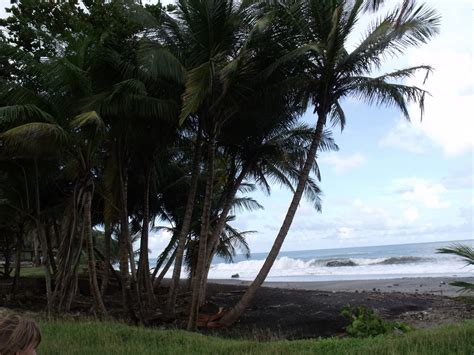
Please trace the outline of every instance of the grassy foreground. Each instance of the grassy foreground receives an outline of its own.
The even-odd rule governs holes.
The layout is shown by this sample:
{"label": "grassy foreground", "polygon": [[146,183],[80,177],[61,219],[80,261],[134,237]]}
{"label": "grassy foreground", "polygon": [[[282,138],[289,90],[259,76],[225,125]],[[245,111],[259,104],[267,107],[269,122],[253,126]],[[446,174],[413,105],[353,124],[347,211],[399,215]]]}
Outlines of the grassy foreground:
{"label": "grassy foreground", "polygon": [[158,330],[133,327],[116,323],[82,322],[62,321],[40,322],[43,333],[43,341],[39,348],[39,354],[176,354],[180,355],[189,354],[299,354],[303,353],[322,354],[411,354],[421,355],[446,354],[470,355],[474,354],[474,319],[462,323],[429,330],[419,330],[403,335],[395,334],[368,339],[336,339],[264,342],[229,340],[176,330]]}

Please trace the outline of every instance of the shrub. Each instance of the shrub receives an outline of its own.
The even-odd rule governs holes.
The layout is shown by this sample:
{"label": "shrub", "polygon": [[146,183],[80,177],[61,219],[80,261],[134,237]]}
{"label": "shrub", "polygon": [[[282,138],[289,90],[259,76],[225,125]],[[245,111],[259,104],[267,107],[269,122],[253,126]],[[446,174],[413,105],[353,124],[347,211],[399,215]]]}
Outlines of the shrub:
{"label": "shrub", "polygon": [[349,305],[343,307],[340,314],[352,322],[345,328],[349,336],[362,338],[375,336],[393,331],[399,331],[404,333],[411,330],[409,326],[403,323],[395,322],[388,322],[382,319],[373,309],[362,306],[356,307]]}

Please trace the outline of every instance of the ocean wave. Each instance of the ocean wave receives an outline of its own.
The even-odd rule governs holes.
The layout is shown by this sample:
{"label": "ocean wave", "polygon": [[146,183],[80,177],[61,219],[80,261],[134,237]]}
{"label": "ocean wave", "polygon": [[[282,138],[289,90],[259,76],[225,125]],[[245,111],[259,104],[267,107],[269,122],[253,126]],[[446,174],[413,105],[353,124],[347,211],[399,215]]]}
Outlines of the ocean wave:
{"label": "ocean wave", "polygon": [[389,265],[410,264],[414,264],[430,262],[434,261],[436,259],[424,257],[404,256],[400,257],[374,258],[342,258],[322,259],[316,260],[318,259],[311,260],[310,265],[311,266],[342,267],[350,267],[368,265]]}
{"label": "ocean wave", "polygon": [[[458,272],[469,271],[463,268],[463,264],[457,261],[424,257],[413,257],[409,256],[376,258],[342,258],[302,260],[283,256],[276,260],[270,272],[269,277],[274,278],[302,276],[311,276],[318,277],[322,276],[353,275],[381,275],[402,274],[411,275],[416,274]],[[228,278],[232,275],[238,273],[241,279],[253,279],[263,265],[264,259],[258,260],[247,260],[232,264],[223,263],[213,264],[210,271],[209,278]]]}
{"label": "ocean wave", "polygon": [[431,258],[421,257],[407,256],[403,256],[401,257],[391,257],[377,263],[377,264],[384,265],[390,265],[394,264],[395,265],[402,264],[423,263],[435,261],[435,259]]}

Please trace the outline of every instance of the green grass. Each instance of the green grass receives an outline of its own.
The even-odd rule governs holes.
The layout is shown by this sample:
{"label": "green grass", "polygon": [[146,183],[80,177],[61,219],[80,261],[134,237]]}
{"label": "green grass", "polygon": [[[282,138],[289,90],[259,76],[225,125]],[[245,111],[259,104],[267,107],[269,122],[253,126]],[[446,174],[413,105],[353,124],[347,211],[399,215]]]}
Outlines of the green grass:
{"label": "green grass", "polygon": [[[20,276],[23,277],[31,277],[44,276],[44,267],[42,266],[40,267],[21,267],[20,272]],[[12,276],[14,273],[14,271],[12,271]]]}
{"label": "green grass", "polygon": [[365,339],[335,339],[261,342],[242,340],[229,340],[176,330],[162,330],[133,327],[117,323],[81,322],[65,321],[39,322],[43,332],[43,341],[39,348],[39,354],[176,354],[180,355],[191,354],[334,354],[399,354],[428,355],[443,354],[474,355],[474,320],[461,323],[430,330],[420,330],[401,335],[394,334]]}

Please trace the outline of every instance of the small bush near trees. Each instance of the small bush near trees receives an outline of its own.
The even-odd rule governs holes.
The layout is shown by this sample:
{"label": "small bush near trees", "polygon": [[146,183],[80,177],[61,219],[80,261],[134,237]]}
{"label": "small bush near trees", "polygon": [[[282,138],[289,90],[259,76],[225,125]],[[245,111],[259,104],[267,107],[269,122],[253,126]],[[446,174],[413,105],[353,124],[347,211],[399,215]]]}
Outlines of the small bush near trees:
{"label": "small bush near trees", "polygon": [[361,338],[375,336],[394,331],[399,331],[404,333],[412,329],[409,326],[403,323],[395,322],[388,322],[381,318],[373,309],[363,306],[356,307],[349,305],[345,305],[341,311],[341,315],[350,320],[352,322],[345,328],[349,336]]}

